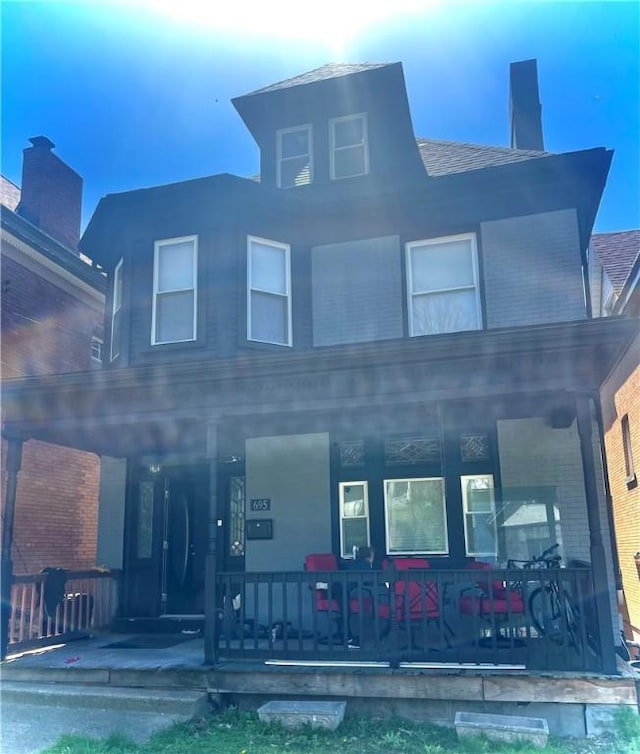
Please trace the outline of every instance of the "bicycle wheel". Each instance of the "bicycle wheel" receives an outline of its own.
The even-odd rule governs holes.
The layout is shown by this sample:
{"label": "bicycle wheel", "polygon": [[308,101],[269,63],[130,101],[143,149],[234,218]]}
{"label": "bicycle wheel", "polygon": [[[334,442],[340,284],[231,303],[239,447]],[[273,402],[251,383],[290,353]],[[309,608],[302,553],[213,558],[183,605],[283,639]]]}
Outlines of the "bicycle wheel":
{"label": "bicycle wheel", "polygon": [[579,611],[577,607],[566,592],[564,595],[564,614],[566,629],[570,644],[574,646],[578,653],[582,654],[583,649],[582,628],[582,623]]}
{"label": "bicycle wheel", "polygon": [[545,637],[555,643],[560,644],[564,642],[561,614],[557,594],[552,585],[538,587],[531,592],[528,603],[529,611],[533,625],[539,637]]}

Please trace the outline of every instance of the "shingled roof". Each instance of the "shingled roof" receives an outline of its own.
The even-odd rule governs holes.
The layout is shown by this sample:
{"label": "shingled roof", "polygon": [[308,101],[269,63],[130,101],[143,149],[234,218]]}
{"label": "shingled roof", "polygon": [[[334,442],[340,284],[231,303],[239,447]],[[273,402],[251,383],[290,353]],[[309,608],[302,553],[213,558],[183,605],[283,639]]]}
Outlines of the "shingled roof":
{"label": "shingled roof", "polygon": [[421,159],[429,176],[440,176],[455,173],[460,173],[492,166],[500,165],[548,156],[554,153],[549,152],[517,149],[505,147],[485,146],[466,143],[422,138],[417,138]]}
{"label": "shingled roof", "polygon": [[615,293],[619,295],[628,279],[640,254],[640,229],[623,231],[593,234],[591,241],[594,250],[611,283]]}
{"label": "shingled roof", "polygon": [[387,66],[387,63],[361,63],[357,64],[335,63],[329,63],[311,71],[302,74],[267,86],[249,93],[243,96],[251,96],[313,83],[328,79],[340,77]]}
{"label": "shingled roof", "polygon": [[0,176],[0,205],[14,211],[19,203],[21,194],[20,188],[3,176]]}

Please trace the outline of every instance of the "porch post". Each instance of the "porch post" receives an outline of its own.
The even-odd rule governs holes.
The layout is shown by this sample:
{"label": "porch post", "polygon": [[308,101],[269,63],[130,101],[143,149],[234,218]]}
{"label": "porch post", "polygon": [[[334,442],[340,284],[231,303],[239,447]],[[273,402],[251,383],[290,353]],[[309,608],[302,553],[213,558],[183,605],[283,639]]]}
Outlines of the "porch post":
{"label": "porch post", "polygon": [[5,659],[8,645],[11,607],[11,598],[13,578],[12,548],[18,473],[21,467],[22,451],[23,443],[22,439],[10,438],[7,445],[7,477],[5,503],[3,514],[2,552],[0,560],[0,578],[1,582],[0,591],[1,598],[0,621],[0,659]]}
{"label": "porch post", "polygon": [[592,422],[591,399],[586,395],[578,395],[576,399],[577,411],[577,423],[580,442],[590,538],[590,556],[593,580],[594,596],[601,647],[602,669],[605,673],[615,673],[617,668],[613,636],[613,628],[609,595],[610,586],[608,582],[605,556],[600,519],[596,465],[594,461],[594,446],[592,440]]}
{"label": "porch post", "polygon": [[217,620],[218,600],[216,580],[218,550],[217,546],[218,526],[218,499],[217,468],[218,430],[217,425],[211,423],[208,427],[207,442],[207,453],[209,460],[209,516],[208,547],[205,565],[205,664],[214,664],[217,660]]}

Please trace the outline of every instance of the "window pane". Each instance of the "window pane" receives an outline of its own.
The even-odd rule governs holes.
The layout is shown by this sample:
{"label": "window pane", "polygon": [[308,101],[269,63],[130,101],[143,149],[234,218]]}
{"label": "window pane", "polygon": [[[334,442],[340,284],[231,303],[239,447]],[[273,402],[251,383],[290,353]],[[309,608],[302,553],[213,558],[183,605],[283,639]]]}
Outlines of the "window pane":
{"label": "window pane", "polygon": [[355,518],[351,519],[342,519],[342,541],[343,545],[342,552],[342,557],[351,557],[354,547],[359,547],[368,545],[368,519],[364,518]]}
{"label": "window pane", "polygon": [[245,555],[245,476],[235,476],[230,478],[230,505],[229,546],[228,555],[232,557],[237,557]]}
{"label": "window pane", "polygon": [[304,128],[299,130],[286,132],[280,134],[281,140],[281,157],[284,158],[308,155],[309,151],[309,134],[308,129]]}
{"label": "window pane", "polygon": [[493,514],[467,514],[466,519],[466,554],[470,556],[485,555],[495,556],[497,552],[497,547],[495,521]]}
{"label": "window pane", "polygon": [[334,131],[334,146],[337,148],[364,143],[364,119],[360,117],[343,120],[338,120],[333,123]]}
{"label": "window pane", "polygon": [[385,480],[385,510],[388,550],[389,554],[412,553],[448,553],[447,532],[445,510],[444,481],[441,477],[432,479]]}
{"label": "window pane", "polygon": [[356,147],[352,147],[334,152],[334,174],[335,178],[340,178],[352,176],[361,175],[366,172],[365,155],[365,149],[364,144]]}
{"label": "window pane", "polygon": [[123,278],[122,274],[123,266],[121,261],[116,268],[114,280],[113,301],[113,307],[114,311],[119,309],[122,304],[122,296]]}
{"label": "window pane", "polygon": [[164,244],[158,247],[158,264],[157,291],[160,292],[185,289],[194,287],[194,245],[192,240],[169,244]]}
{"label": "window pane", "polygon": [[286,253],[284,249],[254,241],[251,241],[251,287],[273,293],[286,294]]}
{"label": "window pane", "polygon": [[156,342],[176,342],[194,339],[194,294],[191,290],[185,292],[173,293],[158,295],[156,301]]}
{"label": "window pane", "polygon": [[251,339],[270,343],[285,344],[289,343],[288,322],[288,298],[254,291],[251,294],[251,328],[250,335]]}
{"label": "window pane", "polygon": [[479,325],[475,290],[468,290],[437,294],[431,294],[413,297],[412,302],[413,335],[433,334],[477,329]]}
{"label": "window pane", "polygon": [[427,292],[466,286],[474,286],[472,248],[469,240],[459,240],[446,243],[412,247],[410,252],[411,262],[412,288],[413,293]]}
{"label": "window pane", "polygon": [[343,517],[359,517],[367,515],[366,504],[366,494],[364,485],[360,484],[349,485],[343,486]]}
{"label": "window pane", "polygon": [[111,347],[111,360],[115,359],[120,354],[121,346],[121,310],[114,313],[112,320]]}
{"label": "window pane", "polygon": [[136,528],[136,557],[142,559],[150,558],[152,554],[153,516],[153,482],[148,481],[139,483]]}
{"label": "window pane", "polygon": [[285,188],[296,186],[306,185],[311,182],[311,170],[308,156],[304,156],[281,161],[280,169],[280,187]]}

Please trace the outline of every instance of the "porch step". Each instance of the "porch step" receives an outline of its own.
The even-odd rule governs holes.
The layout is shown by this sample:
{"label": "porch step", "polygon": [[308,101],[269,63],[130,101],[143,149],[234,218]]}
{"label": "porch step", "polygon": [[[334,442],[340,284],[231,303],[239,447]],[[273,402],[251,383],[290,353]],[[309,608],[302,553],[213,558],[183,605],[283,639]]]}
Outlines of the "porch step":
{"label": "porch step", "polygon": [[15,703],[56,707],[90,708],[164,714],[184,720],[206,714],[209,709],[207,692],[194,690],[167,690],[105,686],[82,684],[5,682],[0,685],[0,698],[3,708],[6,703]]}

